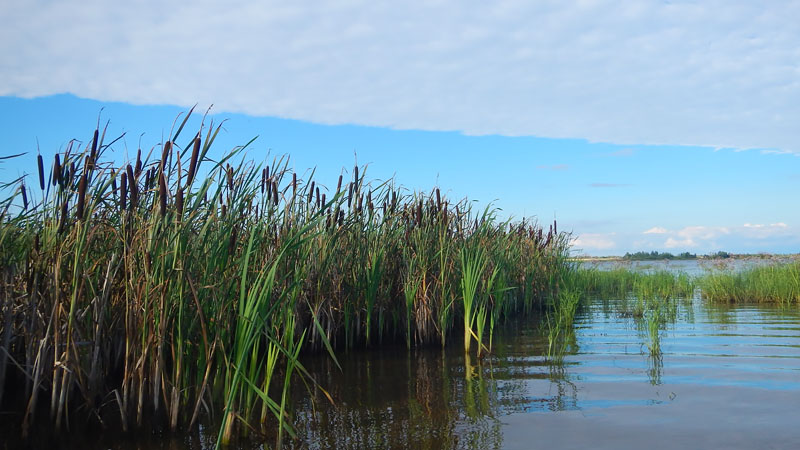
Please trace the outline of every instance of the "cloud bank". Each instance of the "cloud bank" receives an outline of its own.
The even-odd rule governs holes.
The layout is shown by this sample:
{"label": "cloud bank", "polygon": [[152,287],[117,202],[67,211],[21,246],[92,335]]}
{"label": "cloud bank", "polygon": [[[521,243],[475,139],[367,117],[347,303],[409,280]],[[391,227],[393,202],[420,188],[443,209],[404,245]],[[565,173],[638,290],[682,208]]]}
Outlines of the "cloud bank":
{"label": "cloud bank", "polygon": [[620,2],[501,1],[465,4],[453,1],[398,2],[350,1],[295,2],[209,1],[182,2],[146,1],[112,2],[95,0],[54,2],[33,0],[0,4],[0,95],[31,97],[68,92],[82,97],[139,104],[216,105],[216,110],[297,119],[327,124],[348,123],[408,129],[455,130],[470,134],[530,135],[629,144],[676,144],[800,151],[800,57],[799,3],[790,1]]}

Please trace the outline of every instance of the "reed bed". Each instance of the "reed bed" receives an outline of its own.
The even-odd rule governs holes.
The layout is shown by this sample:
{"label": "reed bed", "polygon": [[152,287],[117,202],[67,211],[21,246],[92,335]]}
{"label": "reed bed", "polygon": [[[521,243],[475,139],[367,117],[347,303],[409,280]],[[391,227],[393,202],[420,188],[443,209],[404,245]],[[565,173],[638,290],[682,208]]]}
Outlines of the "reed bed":
{"label": "reed bed", "polygon": [[776,303],[788,306],[800,303],[800,263],[794,263],[756,267],[739,272],[719,271],[712,271],[700,277],[698,281],[703,297],[713,302],[735,303],[750,302]]}
{"label": "reed bed", "polygon": [[612,298],[625,299],[632,295],[637,298],[647,299],[652,298],[667,299],[680,298],[687,298],[693,295],[696,285],[696,280],[684,273],[675,273],[664,270],[648,272],[637,272],[622,268],[610,270],[587,269],[579,268],[568,278],[570,285],[587,296],[601,298]]}
{"label": "reed bed", "polygon": [[246,144],[212,160],[209,151],[219,130],[212,124],[185,138],[185,119],[163,144],[119,167],[104,157],[115,142],[106,142],[105,131],[99,128],[83,150],[73,142],[48,165],[38,156],[36,174],[3,186],[12,193],[0,204],[0,302],[0,345],[0,405],[19,414],[23,436],[39,425],[64,431],[79,423],[119,424],[123,430],[140,429],[147,420],[175,430],[194,427],[201,419],[220,424],[219,446],[245,434],[274,436],[276,445],[292,434],[289,385],[299,377],[313,389],[325,390],[308,375],[298,359],[302,351],[344,352],[351,348],[403,341],[408,347],[444,344],[463,330],[467,352],[473,338],[484,351],[485,323],[489,321],[489,348],[493,327],[509,316],[539,310],[547,299],[556,296],[566,270],[569,236],[552,224],[546,230],[534,221],[500,222],[491,209],[475,210],[467,200],[451,201],[441,191],[409,192],[388,181],[369,180],[358,165],[327,187],[312,174],[304,179],[290,170],[286,156],[264,164],[245,159]]}

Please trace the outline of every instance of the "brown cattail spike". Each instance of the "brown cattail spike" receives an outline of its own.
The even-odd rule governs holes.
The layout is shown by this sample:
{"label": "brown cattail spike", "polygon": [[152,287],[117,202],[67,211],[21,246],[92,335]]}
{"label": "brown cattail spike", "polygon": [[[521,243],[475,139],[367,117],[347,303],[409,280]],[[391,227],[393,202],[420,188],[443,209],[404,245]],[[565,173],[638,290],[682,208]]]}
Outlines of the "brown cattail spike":
{"label": "brown cattail spike", "polygon": [[162,155],[159,170],[162,172],[166,171],[167,165],[167,160],[169,156],[171,149],[171,141],[166,141],[163,146]]}
{"label": "brown cattail spike", "polygon": [[183,210],[184,195],[182,189],[181,189],[177,191],[176,200],[176,207],[179,218],[182,216]]}
{"label": "brown cattail spike", "polygon": [[127,180],[128,176],[127,172],[123,172],[121,176],[120,205],[119,204],[121,213],[126,209],[127,195]]}
{"label": "brown cattail spike", "polygon": [[336,192],[338,194],[341,190],[342,183],[343,179],[343,176],[340,174],[338,181]]}
{"label": "brown cattail spike", "polygon": [[28,201],[27,196],[26,189],[24,184],[21,184],[21,194],[23,202],[23,206],[26,211],[28,208]]}
{"label": "brown cattail spike", "polygon": [[44,174],[43,159],[41,155],[37,155],[38,170],[40,186],[41,190],[44,190],[45,184]]}
{"label": "brown cattail spike", "polygon": [[92,163],[96,160],[97,154],[97,150],[99,139],[99,128],[94,131],[90,156]]}
{"label": "brown cattail spike", "polygon": [[56,154],[54,159],[53,174],[52,185],[55,186],[58,182],[60,185],[62,176],[61,172],[62,168],[61,167],[59,154]]}
{"label": "brown cattail spike", "polygon": [[191,157],[189,170],[187,180],[187,186],[190,186],[196,173],[199,155],[201,141],[200,138],[200,134],[199,131],[193,143],[193,148]]}
{"label": "brown cattail spike", "polygon": [[78,193],[77,216],[78,220],[82,220],[83,218],[85,206],[85,202],[87,183],[87,174],[88,173],[84,172],[81,177],[79,183],[78,189]]}
{"label": "brown cattail spike", "polygon": [[159,193],[160,209],[160,213],[162,217],[166,215],[167,201],[167,192],[165,176],[162,172],[159,177]]}

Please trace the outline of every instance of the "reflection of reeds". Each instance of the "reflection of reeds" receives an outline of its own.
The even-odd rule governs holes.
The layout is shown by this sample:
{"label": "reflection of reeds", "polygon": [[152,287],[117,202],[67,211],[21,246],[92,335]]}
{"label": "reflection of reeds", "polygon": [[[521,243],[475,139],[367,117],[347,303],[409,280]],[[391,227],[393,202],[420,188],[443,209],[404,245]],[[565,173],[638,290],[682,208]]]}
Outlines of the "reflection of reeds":
{"label": "reflection of reeds", "polygon": [[[210,127],[194,135],[182,147],[180,131],[162,145],[156,160],[138,150],[135,162],[116,168],[102,157],[108,147],[100,131],[82,153],[71,147],[56,156],[50,178],[40,173],[40,194],[15,184],[12,196],[0,203],[5,213],[0,221],[0,266],[5,277],[0,322],[9,338],[0,358],[13,357],[21,370],[5,364],[10,379],[24,379],[23,432],[29,433],[40,410],[49,408],[57,428],[76,413],[98,418],[112,411],[102,399],[115,399],[113,417],[129,430],[143,425],[147,417],[163,417],[170,428],[193,427],[206,411],[223,406],[221,440],[229,440],[264,421],[264,430],[292,431],[286,407],[289,378],[306,374],[297,357],[301,348],[319,351],[378,344],[384,339],[405,340],[408,346],[441,343],[458,330],[460,319],[473,330],[478,316],[495,323],[506,315],[536,310],[543,299],[555,294],[559,272],[566,270],[567,234],[544,233],[538,223],[498,223],[491,210],[473,211],[468,201],[450,202],[440,191],[408,194],[390,182],[371,182],[355,167],[352,180],[326,198],[320,187],[290,171],[287,158],[276,158],[267,168],[248,160],[238,162],[247,144],[213,161],[208,153],[220,127]],[[475,307],[466,308],[461,298],[465,248],[483,259],[468,275]],[[502,278],[502,301],[497,287]],[[0,392],[11,385],[0,382]]]}
{"label": "reflection of reeds", "polygon": [[574,318],[580,302],[580,294],[575,288],[565,288],[559,291],[558,296],[553,298],[552,307],[546,316],[545,321],[548,342],[547,355],[548,359],[556,364],[561,364],[571,345],[574,345],[575,338],[574,331]]}

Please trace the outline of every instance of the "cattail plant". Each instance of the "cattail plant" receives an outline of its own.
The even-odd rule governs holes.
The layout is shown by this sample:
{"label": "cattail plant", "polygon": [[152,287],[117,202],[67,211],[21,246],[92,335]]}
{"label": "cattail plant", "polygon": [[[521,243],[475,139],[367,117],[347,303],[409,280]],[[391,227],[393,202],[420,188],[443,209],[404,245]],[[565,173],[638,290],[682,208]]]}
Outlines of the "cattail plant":
{"label": "cattail plant", "polygon": [[[567,271],[568,235],[559,233],[554,221],[545,240],[541,226],[529,221],[520,225],[498,222],[491,209],[475,211],[468,200],[452,201],[440,189],[411,193],[389,182],[369,181],[365,167],[354,166],[350,181],[339,175],[335,191],[290,169],[287,158],[275,159],[271,165],[248,161],[236,162],[246,147],[237,147],[216,160],[206,157],[220,126],[199,129],[185,150],[178,145],[185,120],[162,146],[158,161],[141,153],[123,167],[103,160],[108,145],[97,128],[88,149],[74,154],[71,146],[55,155],[50,181],[44,178],[43,160],[37,155],[40,189],[51,181],[56,193],[44,193],[41,201],[29,202],[27,186],[20,184],[0,224],[10,237],[0,241],[4,269],[13,272],[8,292],[37,293],[10,297],[17,324],[32,324],[28,332],[13,334],[11,346],[2,348],[18,362],[17,378],[27,380],[19,413],[26,434],[38,427],[81,419],[93,424],[113,420],[129,430],[143,429],[147,423],[161,420],[172,429],[192,428],[202,421],[218,421],[221,442],[249,433],[274,436],[276,444],[293,431],[287,410],[298,377],[316,388],[298,360],[302,351],[327,351],[400,342],[408,346],[445,345],[450,337],[464,332],[466,350],[473,339],[484,352],[484,336],[508,315],[533,312],[556,294],[560,271]],[[52,416],[52,422],[36,418],[43,410]],[[480,324],[490,319],[488,330]]]}

